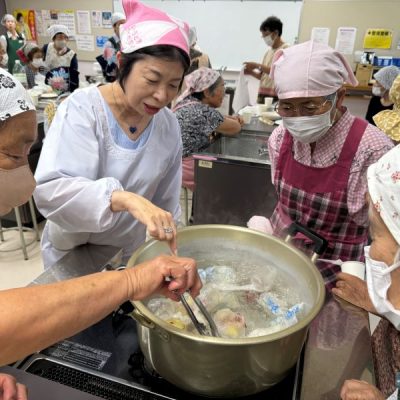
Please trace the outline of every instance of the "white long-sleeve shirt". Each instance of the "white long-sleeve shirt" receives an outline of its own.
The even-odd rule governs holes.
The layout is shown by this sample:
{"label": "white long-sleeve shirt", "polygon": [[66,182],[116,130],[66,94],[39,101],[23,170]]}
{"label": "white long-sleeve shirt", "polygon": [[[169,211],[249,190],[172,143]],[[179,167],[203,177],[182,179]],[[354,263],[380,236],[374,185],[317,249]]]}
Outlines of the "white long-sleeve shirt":
{"label": "white long-sleeve shirt", "polygon": [[77,245],[87,243],[103,245],[112,245],[124,249],[125,260],[144,242],[146,227],[126,212],[113,213],[110,208],[110,199],[113,191],[120,190],[131,191],[146,198],[161,208],[171,212],[175,219],[179,219],[180,211],[179,199],[181,183],[181,168],[182,146],[179,126],[175,116],[165,107],[154,116],[150,134],[145,144],[137,149],[129,149],[118,146],[112,136],[103,98],[97,88],[87,88],[75,92],[60,105],[45,139],[42,152],[36,172],[37,187],[34,194],[36,203],[41,213],[48,219],[42,241],[43,255],[45,267],[51,266],[63,254],[56,251],[69,249]]}

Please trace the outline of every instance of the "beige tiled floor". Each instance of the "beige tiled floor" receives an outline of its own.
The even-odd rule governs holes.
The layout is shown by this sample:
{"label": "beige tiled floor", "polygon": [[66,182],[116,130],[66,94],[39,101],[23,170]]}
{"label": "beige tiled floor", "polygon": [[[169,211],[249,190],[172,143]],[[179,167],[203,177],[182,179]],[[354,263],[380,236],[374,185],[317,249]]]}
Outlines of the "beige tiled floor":
{"label": "beige tiled floor", "polygon": [[[21,249],[18,249],[20,245],[19,231],[13,230],[4,232],[4,237],[5,241],[0,243],[0,290],[9,288],[26,286],[30,282],[43,271],[42,260],[40,246],[40,242],[35,240],[27,248],[29,260],[25,260]],[[33,232],[27,232],[25,235],[26,242],[30,242],[35,236]],[[43,228],[44,222],[38,225],[41,231]],[[12,251],[4,251],[12,249],[17,249]]]}

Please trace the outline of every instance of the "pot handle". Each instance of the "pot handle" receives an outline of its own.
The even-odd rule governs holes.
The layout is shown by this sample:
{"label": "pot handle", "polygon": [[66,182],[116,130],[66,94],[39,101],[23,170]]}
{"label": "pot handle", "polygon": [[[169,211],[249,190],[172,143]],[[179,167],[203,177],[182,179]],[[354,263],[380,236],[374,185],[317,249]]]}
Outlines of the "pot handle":
{"label": "pot handle", "polygon": [[150,329],[154,329],[156,325],[155,324],[155,323],[143,315],[138,309],[134,308],[128,315],[136,321],[142,325]]}
{"label": "pot handle", "polygon": [[299,232],[314,242],[314,246],[313,255],[311,259],[315,262],[316,258],[320,255],[323,254],[328,246],[328,241],[324,238],[315,232],[303,225],[298,222],[294,222],[289,226],[288,231],[288,235],[285,241],[288,241]]}

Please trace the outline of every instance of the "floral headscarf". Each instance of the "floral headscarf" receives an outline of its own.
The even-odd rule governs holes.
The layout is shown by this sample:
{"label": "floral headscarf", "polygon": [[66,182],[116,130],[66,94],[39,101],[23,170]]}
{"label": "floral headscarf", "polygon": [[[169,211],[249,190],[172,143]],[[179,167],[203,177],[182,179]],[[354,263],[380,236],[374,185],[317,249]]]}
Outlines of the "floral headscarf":
{"label": "floral headscarf", "polygon": [[375,208],[382,218],[384,222],[396,241],[400,244],[400,144],[392,149],[378,160],[376,163],[371,165],[368,169],[368,189]]}
{"label": "floral headscarf", "polygon": [[4,121],[11,117],[29,110],[36,110],[29,95],[20,82],[16,80],[13,76],[3,69],[0,68],[0,121]]}
{"label": "floral headscarf", "polygon": [[197,92],[201,92],[207,89],[211,86],[221,77],[220,73],[209,68],[201,67],[185,77],[184,81],[186,89],[182,94],[178,97],[177,102],[178,103],[193,93]]}
{"label": "floral headscarf", "polygon": [[387,136],[396,141],[400,141],[400,74],[394,81],[389,93],[389,98],[394,104],[393,110],[385,110],[380,112],[372,117],[377,127],[383,131]]}

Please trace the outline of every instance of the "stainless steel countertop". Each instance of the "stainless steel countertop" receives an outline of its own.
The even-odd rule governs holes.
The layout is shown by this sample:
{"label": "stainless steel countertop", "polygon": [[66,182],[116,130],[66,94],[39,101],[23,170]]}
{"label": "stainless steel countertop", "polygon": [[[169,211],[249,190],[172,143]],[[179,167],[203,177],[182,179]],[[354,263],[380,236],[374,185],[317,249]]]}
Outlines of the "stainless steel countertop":
{"label": "stainless steel countertop", "polygon": [[241,132],[244,133],[251,134],[266,135],[270,135],[274,129],[278,127],[278,125],[268,125],[262,122],[257,118],[259,117],[252,117],[251,122],[251,123],[242,125],[242,129]]}
{"label": "stainless steel countertop", "polygon": [[[338,400],[342,383],[347,379],[362,379],[373,384],[374,378],[368,313],[327,293],[325,304],[320,313],[311,324],[305,347],[304,365],[302,375],[301,400]],[[103,270],[109,262],[108,268],[114,268],[120,264],[121,258],[121,252],[117,248],[110,246],[85,245],[74,249],[53,266],[38,277],[30,284],[43,284],[85,275]]]}
{"label": "stainless steel countertop", "polygon": [[118,265],[121,263],[121,250],[112,246],[84,245],[78,247],[71,251],[52,267],[46,270],[33,281],[29,285],[46,284],[78,277],[101,271],[105,268],[107,263]]}

